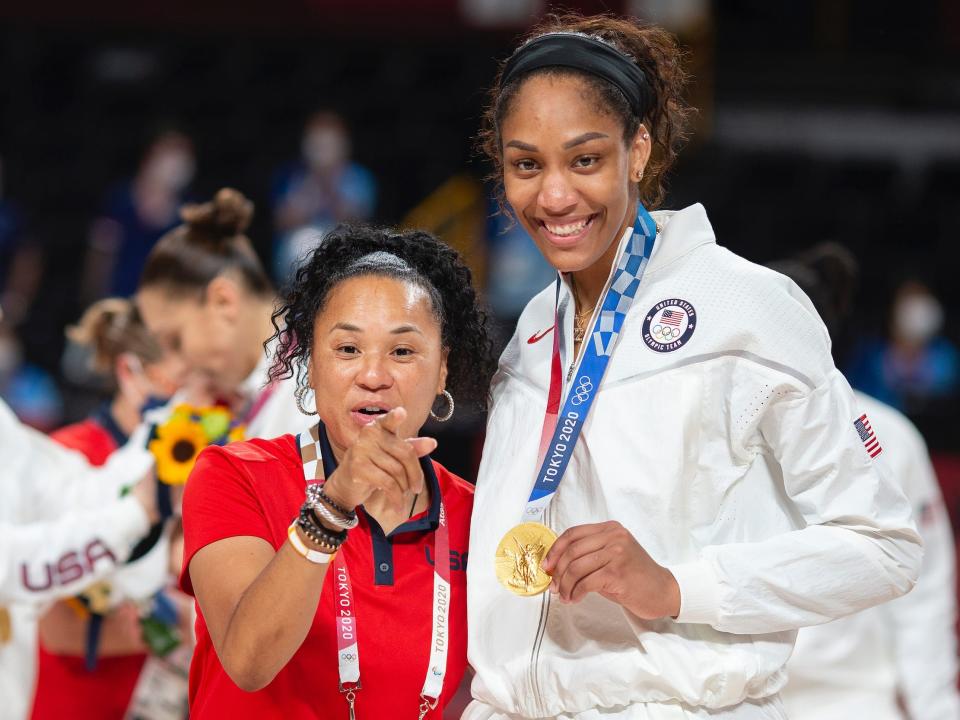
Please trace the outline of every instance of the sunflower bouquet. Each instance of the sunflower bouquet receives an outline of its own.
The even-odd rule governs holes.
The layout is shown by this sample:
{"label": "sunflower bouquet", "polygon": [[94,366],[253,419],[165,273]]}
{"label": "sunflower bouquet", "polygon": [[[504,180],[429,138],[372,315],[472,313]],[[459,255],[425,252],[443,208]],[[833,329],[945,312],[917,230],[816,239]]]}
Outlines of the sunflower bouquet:
{"label": "sunflower bouquet", "polygon": [[186,404],[176,406],[166,421],[155,426],[148,447],[155,459],[157,476],[160,481],[168,485],[181,485],[185,484],[200,452],[209,445],[223,445],[244,438],[244,426],[235,422],[226,408],[220,406],[196,407]]}

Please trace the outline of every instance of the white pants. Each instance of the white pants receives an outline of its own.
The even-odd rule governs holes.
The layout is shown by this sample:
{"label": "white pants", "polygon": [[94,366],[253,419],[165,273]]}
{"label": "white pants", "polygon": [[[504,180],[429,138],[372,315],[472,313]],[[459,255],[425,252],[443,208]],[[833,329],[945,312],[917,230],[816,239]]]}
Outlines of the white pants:
{"label": "white pants", "polygon": [[[593,709],[573,714],[567,713],[557,716],[552,720],[787,720],[788,717],[778,695],[761,700],[745,702],[737,706],[715,710],[699,707],[691,707],[681,703],[639,703],[628,706],[602,709]],[[477,701],[473,701],[466,710],[460,720],[530,720],[521,716],[502,713]]]}

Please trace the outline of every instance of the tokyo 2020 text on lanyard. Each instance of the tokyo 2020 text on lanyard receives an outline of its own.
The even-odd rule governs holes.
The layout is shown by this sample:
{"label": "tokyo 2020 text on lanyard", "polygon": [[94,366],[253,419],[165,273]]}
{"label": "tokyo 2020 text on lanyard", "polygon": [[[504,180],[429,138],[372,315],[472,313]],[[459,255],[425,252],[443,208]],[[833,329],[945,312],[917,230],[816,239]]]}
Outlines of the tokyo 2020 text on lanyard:
{"label": "tokyo 2020 text on lanyard", "polygon": [[600,386],[612,354],[652,253],[658,226],[643,206],[638,204],[636,222],[607,284],[602,300],[585,337],[581,357],[562,408],[563,376],[560,352],[560,332],[559,303],[561,279],[557,278],[551,373],[547,407],[542,428],[536,480],[523,512],[521,523],[510,530],[500,542],[495,560],[497,577],[510,590],[520,595],[536,595],[546,589],[550,579],[538,566],[556,535],[541,523],[547,506],[560,484]]}
{"label": "tokyo 2020 text on lanyard", "polygon": [[[449,643],[449,612],[451,597],[449,555],[449,528],[443,501],[440,496],[438,525],[434,537],[434,586],[432,602],[432,630],[429,662],[420,696],[419,720],[423,718],[438,705],[446,672]],[[339,688],[348,702],[350,720],[356,720],[355,707],[356,693],[362,689],[360,674],[358,620],[349,572],[341,549],[332,560],[334,591],[334,612],[337,632]],[[302,462],[306,484],[324,483],[321,446],[318,426],[314,425],[306,431],[297,436],[297,445],[304,458],[303,447],[313,447],[314,458]]]}

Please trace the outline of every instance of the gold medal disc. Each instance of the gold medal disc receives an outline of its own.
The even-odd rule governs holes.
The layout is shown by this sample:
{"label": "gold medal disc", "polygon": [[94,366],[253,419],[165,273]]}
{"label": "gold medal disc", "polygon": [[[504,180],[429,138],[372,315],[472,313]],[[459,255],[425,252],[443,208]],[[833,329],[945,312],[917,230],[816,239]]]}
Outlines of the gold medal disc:
{"label": "gold medal disc", "polygon": [[495,570],[498,580],[510,591],[521,596],[534,596],[543,593],[551,583],[551,576],[544,572],[541,566],[541,562],[557,538],[556,534],[545,525],[534,522],[525,522],[509,530],[498,545],[495,558]]}
{"label": "gold medal disc", "polygon": [[4,607],[0,607],[0,645],[3,645],[9,642],[12,638],[12,626],[10,612]]}

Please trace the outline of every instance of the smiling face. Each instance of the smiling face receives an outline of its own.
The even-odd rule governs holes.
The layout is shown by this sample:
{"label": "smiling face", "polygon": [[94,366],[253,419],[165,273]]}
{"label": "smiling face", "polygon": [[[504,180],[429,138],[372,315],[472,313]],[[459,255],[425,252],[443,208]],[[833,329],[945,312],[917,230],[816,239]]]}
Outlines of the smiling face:
{"label": "smiling face", "polygon": [[505,196],[519,220],[550,264],[564,273],[595,269],[606,277],[623,230],[633,223],[637,196],[634,183],[649,157],[650,143],[642,126],[630,145],[624,143],[622,122],[614,115],[598,112],[594,92],[581,78],[567,75],[535,75],[522,83],[501,126]]}
{"label": "smiling face", "polygon": [[420,287],[407,281],[376,275],[365,275],[344,280],[332,289],[315,321],[309,373],[310,384],[315,390],[318,415],[325,425],[335,453],[339,456],[356,441],[360,428],[392,409],[401,406],[407,410],[407,418],[399,433],[404,438],[415,437],[427,419],[435,397],[444,390],[447,372],[446,353],[442,345],[440,324],[433,310],[429,295]]}

